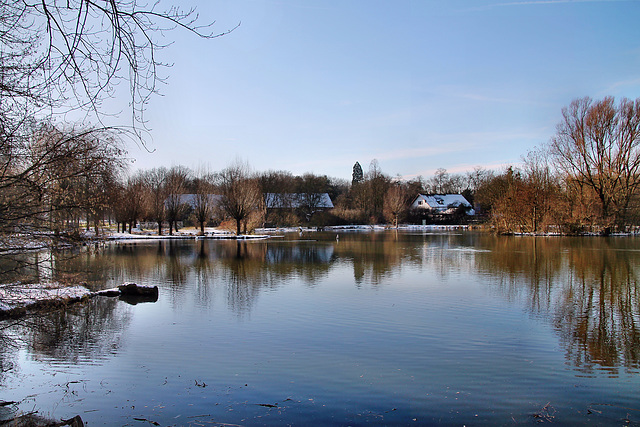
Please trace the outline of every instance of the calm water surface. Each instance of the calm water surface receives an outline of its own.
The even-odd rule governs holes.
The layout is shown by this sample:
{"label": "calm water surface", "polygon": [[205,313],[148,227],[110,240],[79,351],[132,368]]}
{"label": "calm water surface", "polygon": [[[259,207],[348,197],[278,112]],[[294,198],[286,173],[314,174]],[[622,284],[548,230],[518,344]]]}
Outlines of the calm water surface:
{"label": "calm water surface", "polygon": [[85,282],[96,290],[131,281],[161,288],[158,302],[134,304],[102,297],[64,311],[21,321],[18,325],[0,324],[3,339],[0,354],[0,400],[21,402],[0,409],[0,416],[35,410],[58,419],[80,415],[87,425],[255,425],[482,425],[535,424],[542,421],[565,425],[640,425],[640,238],[566,238],[500,237],[471,233],[436,234],[417,231],[374,233],[289,235],[264,241],[156,241],[112,244],[101,250],[83,250],[73,258],[59,257],[36,274]]}

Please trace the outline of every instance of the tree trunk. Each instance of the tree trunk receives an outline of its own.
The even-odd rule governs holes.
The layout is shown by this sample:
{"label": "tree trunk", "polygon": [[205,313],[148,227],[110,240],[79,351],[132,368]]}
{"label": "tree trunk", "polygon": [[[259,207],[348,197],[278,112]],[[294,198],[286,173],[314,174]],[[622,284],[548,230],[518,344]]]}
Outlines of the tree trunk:
{"label": "tree trunk", "polygon": [[236,234],[239,235],[241,234],[241,219],[236,219],[237,230]]}

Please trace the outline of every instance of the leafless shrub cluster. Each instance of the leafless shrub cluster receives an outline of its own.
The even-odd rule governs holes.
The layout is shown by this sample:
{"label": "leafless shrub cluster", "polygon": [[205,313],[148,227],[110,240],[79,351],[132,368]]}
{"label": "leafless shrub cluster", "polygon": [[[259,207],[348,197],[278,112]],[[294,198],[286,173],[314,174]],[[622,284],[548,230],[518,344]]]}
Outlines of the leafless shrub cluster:
{"label": "leafless shrub cluster", "polygon": [[513,232],[530,232],[551,231],[575,233],[587,231],[607,234],[613,231],[623,231],[638,223],[638,191],[640,187],[640,99],[634,100],[623,99],[617,103],[611,96],[598,101],[587,98],[576,99],[562,111],[562,119],[549,145],[531,153],[524,158],[522,170],[511,169],[484,182],[477,193],[477,199],[491,214],[492,223],[498,231]]}

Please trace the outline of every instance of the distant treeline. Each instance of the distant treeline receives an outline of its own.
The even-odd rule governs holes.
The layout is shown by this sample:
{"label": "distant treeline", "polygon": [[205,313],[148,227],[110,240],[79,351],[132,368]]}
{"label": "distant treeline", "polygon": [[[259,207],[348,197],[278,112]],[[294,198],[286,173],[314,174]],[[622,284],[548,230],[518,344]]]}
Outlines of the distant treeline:
{"label": "distant treeline", "polygon": [[[33,127],[32,137],[5,150],[0,178],[0,232],[7,234],[52,234],[56,236],[78,236],[82,229],[91,227],[99,234],[101,224],[112,221],[130,232],[139,221],[156,222],[158,231],[172,233],[178,223],[197,225],[203,232],[206,225],[227,225],[238,233],[249,232],[258,226],[327,225],[388,223],[458,222],[471,220],[463,210],[451,215],[437,215],[425,210],[409,209],[417,194],[462,194],[476,209],[475,221],[482,221],[500,233],[522,232],[529,233],[559,232],[570,233],[623,231],[639,223],[638,187],[640,183],[640,101],[623,100],[616,104],[612,97],[599,101],[583,98],[574,101],[564,110],[556,134],[549,143],[528,153],[519,167],[513,166],[499,172],[478,167],[464,174],[451,174],[440,168],[432,177],[406,180],[384,174],[374,159],[365,173],[357,161],[353,167],[351,181],[308,173],[298,177],[287,171],[254,172],[247,163],[238,161],[220,171],[192,170],[183,166],[161,167],[129,173],[125,166],[125,153],[117,131],[108,129],[64,128],[47,122]],[[302,195],[301,202],[291,209],[268,209],[263,198],[266,193]],[[334,209],[323,209],[314,195],[327,193],[333,202]],[[189,204],[181,195],[192,194]]]}

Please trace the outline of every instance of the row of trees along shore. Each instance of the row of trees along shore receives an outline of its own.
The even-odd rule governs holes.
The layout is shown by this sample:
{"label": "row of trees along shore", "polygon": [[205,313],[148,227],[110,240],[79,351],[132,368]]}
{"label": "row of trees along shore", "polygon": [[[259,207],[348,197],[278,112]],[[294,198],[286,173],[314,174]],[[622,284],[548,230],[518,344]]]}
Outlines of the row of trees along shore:
{"label": "row of trees along shore", "polygon": [[[383,173],[374,159],[365,173],[356,161],[350,181],[309,173],[297,177],[287,171],[253,172],[248,164],[237,161],[221,171],[194,170],[181,166],[127,172],[125,151],[119,134],[113,129],[62,127],[46,122],[33,125],[31,137],[25,140],[19,157],[5,149],[0,192],[3,234],[14,234],[26,230],[38,230],[66,236],[79,236],[82,229],[92,227],[97,234],[105,220],[131,232],[139,221],[155,223],[159,234],[177,229],[177,222],[198,226],[203,232],[206,225],[222,225],[242,234],[261,226],[367,224],[436,221],[463,222],[471,219],[461,210],[459,215],[430,217],[422,211],[409,209],[411,202],[418,194],[463,194],[476,208],[479,214],[472,220],[485,223],[499,233],[525,232],[532,233],[557,232],[571,234],[587,232],[607,233],[627,230],[640,220],[638,187],[640,183],[640,99],[615,101],[609,97],[596,102],[588,98],[577,99],[564,109],[555,135],[547,145],[534,149],[523,157],[521,165],[496,172],[478,167],[464,174],[451,174],[440,168],[432,177],[403,180]],[[295,209],[266,210],[263,194],[301,194],[299,206]],[[336,208],[322,210],[318,193],[328,193]],[[184,198],[186,194],[193,195],[189,204]]]}
{"label": "row of trees along shore", "polygon": [[[174,6],[167,11],[132,0],[116,0],[100,3],[84,0],[44,0],[36,2],[0,0],[0,212],[1,254],[25,248],[25,238],[32,249],[52,238],[79,236],[83,227],[93,227],[98,234],[105,220],[128,224],[129,231],[138,220],[156,222],[160,234],[166,221],[171,234],[177,220],[189,220],[203,227],[211,218],[242,233],[260,225],[305,225],[414,222],[424,219],[407,208],[417,193],[461,193],[474,205],[482,220],[498,232],[560,232],[567,233],[623,231],[639,222],[638,194],[640,159],[640,100],[578,98],[563,110],[554,138],[524,156],[522,164],[497,171],[478,168],[463,174],[451,174],[440,168],[432,178],[401,179],[384,174],[375,160],[365,173],[356,162],[351,182],[313,174],[294,176],[285,170],[256,173],[239,161],[220,171],[192,171],[184,167],[161,168],[127,173],[127,144],[144,144],[144,107],[163,81],[157,35],[181,29],[203,38],[217,38],[234,30],[211,32],[211,25],[200,25],[194,10],[182,11]],[[118,83],[124,83],[130,96],[131,125],[116,127],[105,126],[105,119],[114,119],[105,102],[119,91]],[[263,193],[304,193],[304,203],[294,212],[266,212]],[[336,208],[321,212],[312,195],[327,192]],[[184,208],[180,194],[196,194],[190,213]],[[69,117],[83,117],[83,123],[69,122]],[[219,194],[216,204],[207,195]],[[467,217],[447,217],[454,222]],[[212,212],[212,205],[219,206],[219,213]]]}
{"label": "row of trees along shore", "polygon": [[[99,224],[115,210],[112,190],[119,183],[126,160],[126,144],[143,145],[147,130],[143,110],[165,79],[163,72],[166,66],[159,53],[169,40],[166,36],[175,31],[183,31],[205,39],[213,39],[229,33],[234,27],[215,34],[212,23],[201,25],[195,10],[166,5],[136,0],[95,1],[91,0],[0,0],[0,265],[0,280],[19,268],[36,266],[39,262],[22,255],[26,251],[50,246],[52,239],[74,236],[80,228],[80,219],[98,228]],[[118,94],[128,94],[128,120],[118,103],[108,102]],[[117,128],[107,125],[117,121]]]}

